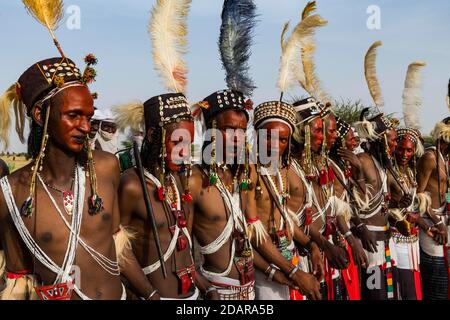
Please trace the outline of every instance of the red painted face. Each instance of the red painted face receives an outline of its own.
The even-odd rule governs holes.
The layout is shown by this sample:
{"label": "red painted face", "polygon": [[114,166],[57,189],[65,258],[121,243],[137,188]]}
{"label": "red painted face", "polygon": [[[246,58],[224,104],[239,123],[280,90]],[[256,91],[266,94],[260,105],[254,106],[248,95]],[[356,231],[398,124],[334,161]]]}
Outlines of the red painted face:
{"label": "red painted face", "polygon": [[400,140],[397,146],[395,153],[396,159],[398,164],[402,166],[403,166],[407,165],[409,161],[410,161],[414,154],[414,143],[405,136],[402,140]]}
{"label": "red painted face", "polygon": [[179,171],[183,163],[186,163],[190,158],[190,154],[191,146],[194,140],[194,122],[186,120],[185,121],[181,121],[175,125],[170,126],[170,129],[167,130],[166,137],[166,164],[169,170],[175,172]]}
{"label": "red painted face", "polygon": [[345,141],[346,147],[347,149],[353,152],[359,145],[359,138],[355,136],[354,132],[352,128],[350,128],[345,137]]}
{"label": "red painted face", "polygon": [[[262,143],[266,143],[268,155],[270,158],[272,155],[272,147],[274,148],[273,152],[275,152],[280,158],[284,154],[289,144],[289,140],[291,132],[289,126],[286,124],[278,121],[276,122],[270,122],[265,125],[261,128],[267,130],[267,136],[265,141],[262,141]],[[276,144],[272,146],[272,142]],[[278,138],[275,140],[276,136]]]}
{"label": "red painted face", "polygon": [[327,141],[327,146],[326,146],[328,150],[333,146],[338,136],[337,133],[337,126],[335,117],[331,114],[330,114],[325,122],[326,122],[327,138],[326,143]]}
{"label": "red painted face", "polygon": [[318,118],[316,118],[310,123],[311,133],[311,150],[316,153],[319,153],[321,149],[322,144],[324,140],[323,131],[323,123],[322,119]]}
{"label": "red painted face", "polygon": [[394,155],[395,150],[397,146],[397,133],[395,129],[391,129],[387,131],[386,135],[387,137],[387,141],[389,150],[388,150],[390,155]]}
{"label": "red painted face", "polygon": [[51,139],[52,143],[63,149],[73,153],[78,153],[83,150],[84,144],[91,129],[90,120],[94,113],[93,99],[87,87],[72,87],[61,92],[62,96],[59,104],[52,104],[49,119],[48,133]]}
{"label": "red painted face", "polygon": [[242,148],[244,147],[246,134],[247,124],[247,119],[244,112],[240,111],[230,110],[226,110],[219,114],[216,119],[217,121],[217,129],[222,133],[223,143],[223,160],[232,159],[236,162],[236,161],[241,152]]}

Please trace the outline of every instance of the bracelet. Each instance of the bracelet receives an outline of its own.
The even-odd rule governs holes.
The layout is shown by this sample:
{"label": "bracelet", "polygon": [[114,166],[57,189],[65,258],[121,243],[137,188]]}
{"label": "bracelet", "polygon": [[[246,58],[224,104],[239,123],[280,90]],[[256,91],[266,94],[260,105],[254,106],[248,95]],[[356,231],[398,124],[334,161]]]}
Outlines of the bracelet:
{"label": "bracelet", "polygon": [[444,223],[443,222],[441,219],[440,221],[434,224],[433,226],[435,227],[440,225]]}
{"label": "bracelet", "polygon": [[150,295],[148,296],[146,300],[150,300],[157,292],[158,294],[158,290],[154,289]]}
{"label": "bracelet", "polygon": [[288,276],[290,280],[291,278],[292,280],[292,278],[294,275],[299,269],[299,267],[298,266],[294,266],[290,271]]}
{"label": "bracelet", "polygon": [[270,264],[265,270],[264,273],[265,274],[269,273],[268,272],[271,268]]}
{"label": "bracelet", "polygon": [[204,294],[205,297],[209,292],[216,291],[217,291],[217,288],[213,286],[211,286],[207,288]]}
{"label": "bracelet", "polygon": [[277,270],[278,269],[270,267],[272,268],[268,277],[268,279],[271,283],[273,280],[273,278]]}
{"label": "bracelet", "polygon": [[344,234],[344,238],[346,239],[352,235],[352,233],[350,230],[348,231]]}

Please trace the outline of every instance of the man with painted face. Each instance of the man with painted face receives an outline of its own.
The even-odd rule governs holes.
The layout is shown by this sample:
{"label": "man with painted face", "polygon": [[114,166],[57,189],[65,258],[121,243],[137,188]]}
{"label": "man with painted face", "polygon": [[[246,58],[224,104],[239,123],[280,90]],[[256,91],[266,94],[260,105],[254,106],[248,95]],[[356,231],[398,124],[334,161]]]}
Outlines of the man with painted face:
{"label": "man with painted face", "polygon": [[428,226],[427,230],[421,230],[419,238],[421,250],[421,272],[423,283],[423,298],[427,300],[445,300],[449,298],[449,265],[448,257],[450,256],[448,240],[449,238],[449,232],[448,221],[450,197],[448,164],[450,152],[450,118],[449,116],[436,124],[432,132],[432,136],[436,142],[436,146],[427,149],[424,154],[420,159],[417,166],[417,192],[429,192],[431,196],[431,207],[424,218]]}
{"label": "man with painted face", "polygon": [[[116,120],[121,128],[131,127],[135,131],[139,130],[140,122],[145,123],[146,134],[141,150],[141,154],[147,190],[149,195],[157,228],[165,263],[165,267],[168,271],[167,278],[163,276],[156,243],[144,200],[144,194],[136,167],[126,170],[122,176],[119,191],[119,202],[122,224],[132,229],[136,234],[132,243],[133,250],[137,259],[153,288],[150,298],[196,300],[199,295],[198,283],[206,298],[214,298],[216,291],[206,292],[208,285],[201,277],[196,276],[192,243],[187,224],[191,217],[189,207],[192,197],[189,190],[190,158],[190,147],[194,137],[194,127],[189,105],[185,96],[180,93],[169,93],[153,97],[143,104],[133,104],[115,107]],[[141,119],[136,123],[131,123],[130,119]],[[139,284],[131,283],[132,287]]]}
{"label": "man with painted face", "polygon": [[[328,177],[329,171],[324,172],[322,167],[318,170],[318,166],[322,164],[320,154],[324,151],[322,147],[326,138],[324,130],[324,108],[313,98],[307,98],[294,103],[299,123],[298,129],[294,135],[292,154],[294,159],[293,168],[297,176],[297,182],[294,177],[290,182],[291,187],[290,207],[292,211],[297,213],[301,226],[324,253],[325,268],[329,268],[325,271],[326,281],[321,283],[322,296],[327,299],[344,299],[338,269],[346,269],[348,263],[345,250],[328,239],[331,234],[330,229],[326,227],[330,221],[332,212],[328,211],[335,198],[330,192],[331,180],[322,181],[325,173]],[[299,179],[303,183],[298,183]]]}
{"label": "man with painted face", "polygon": [[[1,299],[125,299],[125,290],[120,280],[119,258],[121,253],[116,245],[119,235],[123,240],[124,232],[112,237],[119,228],[119,214],[116,195],[119,184],[119,171],[117,159],[108,153],[91,151],[87,144],[91,118],[94,113],[93,98],[86,84],[93,80],[89,75],[96,74],[90,66],[97,62],[93,54],[85,58],[88,67],[83,75],[71,60],[65,57],[45,59],[34,64],[26,70],[3,98],[2,103],[6,106],[17,104],[31,120],[30,135],[28,141],[28,152],[33,159],[31,163],[1,180],[0,211],[1,220],[6,222],[0,225],[0,239],[6,255],[7,284],[1,295]],[[18,123],[24,120],[19,111],[16,115]]]}
{"label": "man with painted face", "polygon": [[[296,127],[296,113],[292,106],[286,103],[278,101],[261,103],[254,111],[254,125],[258,135],[258,165],[257,169],[258,177],[256,184],[256,196],[258,215],[271,239],[274,244],[286,260],[295,266],[299,266],[302,271],[308,272],[307,262],[303,263],[296,246],[296,244],[304,251],[309,253],[317,279],[312,275],[304,279],[319,288],[319,281],[323,274],[323,264],[320,251],[315,243],[300,229],[297,215],[288,209],[290,175],[296,175],[290,168],[290,145],[291,137]],[[255,271],[255,286],[257,299],[270,300],[304,300],[299,292],[285,284],[273,283],[274,276],[282,273],[272,264]]]}
{"label": "man with painted face", "polygon": [[[324,122],[326,130],[325,151],[321,156],[326,157],[329,168],[328,171],[332,170],[334,179],[331,193],[334,198],[331,210],[335,212],[335,220],[330,222],[334,225],[335,239],[347,250],[349,261],[348,268],[341,271],[341,276],[344,283],[348,299],[353,300],[360,300],[360,296],[359,274],[357,266],[365,266],[368,264],[367,257],[359,241],[354,235],[350,229],[350,221],[357,225],[362,221],[353,213],[368,205],[362,199],[366,192],[364,183],[357,183],[363,176],[361,163],[355,154],[346,148],[346,143],[345,138],[350,130],[350,126],[344,127],[344,122],[330,111]],[[352,145],[355,141],[349,141]]]}
{"label": "man with painted face", "polygon": [[[391,235],[388,218],[394,217],[394,222],[399,229],[405,221],[399,221],[388,209],[392,207],[390,190],[400,182],[393,168],[392,160],[397,144],[397,133],[394,126],[395,122],[382,114],[377,115],[368,120],[364,116],[368,109],[364,109],[360,117],[361,121],[355,124],[358,134],[367,141],[362,145],[365,152],[358,155],[364,169],[364,177],[366,185],[371,185],[369,208],[358,212],[359,216],[362,221],[373,234],[377,242],[375,246],[370,243],[364,247],[369,261],[367,268],[362,268],[362,299],[377,299],[397,299],[397,271],[396,266],[397,258],[393,241]],[[399,208],[406,208],[411,205],[412,199],[410,194],[404,194],[395,206]],[[374,274],[381,275],[381,288],[375,288],[366,280]],[[356,226],[356,233],[360,229]]]}
{"label": "man with painted face", "polygon": [[[408,222],[394,224],[392,235],[397,256],[397,266],[399,279],[399,291],[402,300],[422,300],[422,289],[419,268],[420,261],[419,246],[419,232],[418,225],[427,230],[427,225],[420,216],[427,208],[415,208],[417,202],[426,204],[426,199],[423,198],[423,193],[417,193],[416,170],[416,158],[422,156],[424,152],[421,134],[417,129],[411,128],[403,128],[398,130],[397,147],[395,151],[394,164],[394,168],[400,184],[393,183],[390,188],[392,197],[390,203],[390,207],[396,210],[398,220],[405,220]],[[400,208],[400,203],[405,192],[411,195],[413,199],[410,206],[406,208]],[[389,174],[388,179],[392,179],[392,174]]]}
{"label": "man with painted face", "polygon": [[199,251],[204,255],[204,263],[200,271],[213,285],[218,291],[221,299],[245,300],[254,298],[254,262],[260,265],[272,263],[306,295],[312,299],[320,298],[318,290],[304,279],[306,274],[283,257],[272,243],[257,215],[255,196],[255,184],[257,180],[257,172],[248,165],[247,147],[245,142],[248,117],[247,109],[251,108],[251,101],[245,99],[242,93],[227,89],[212,94],[197,104],[198,109],[194,113],[201,112],[207,132],[203,149],[203,165],[194,167],[190,184],[193,197],[192,210],[194,211],[193,232],[200,244]]}

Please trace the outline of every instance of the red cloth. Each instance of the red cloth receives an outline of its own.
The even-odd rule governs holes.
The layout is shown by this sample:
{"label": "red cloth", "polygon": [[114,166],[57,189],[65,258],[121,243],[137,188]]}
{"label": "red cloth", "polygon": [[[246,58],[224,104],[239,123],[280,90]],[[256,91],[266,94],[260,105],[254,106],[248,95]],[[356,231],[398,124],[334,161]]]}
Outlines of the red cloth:
{"label": "red cloth", "polygon": [[7,279],[8,279],[12,280],[21,278],[27,275],[31,274],[31,270],[20,270],[22,271],[10,272],[6,272]]}
{"label": "red cloth", "polygon": [[325,281],[327,288],[327,300],[334,300],[334,288],[333,281],[332,277],[334,269],[330,266],[327,259],[325,255],[324,256],[324,261],[325,277]]}
{"label": "red cloth", "polygon": [[290,300],[305,300],[305,297],[304,296],[300,294],[299,290],[296,290],[291,288],[289,289],[290,291]]}
{"label": "red cloth", "polygon": [[416,270],[413,270],[414,276],[415,287],[416,293],[416,299],[418,300],[422,300],[422,292],[421,281],[420,272]]}
{"label": "red cloth", "polygon": [[355,264],[353,259],[351,247],[347,243],[347,250],[350,262],[347,269],[342,270],[342,275],[345,285],[349,300],[361,300],[361,294],[359,282],[359,277],[358,268]]}

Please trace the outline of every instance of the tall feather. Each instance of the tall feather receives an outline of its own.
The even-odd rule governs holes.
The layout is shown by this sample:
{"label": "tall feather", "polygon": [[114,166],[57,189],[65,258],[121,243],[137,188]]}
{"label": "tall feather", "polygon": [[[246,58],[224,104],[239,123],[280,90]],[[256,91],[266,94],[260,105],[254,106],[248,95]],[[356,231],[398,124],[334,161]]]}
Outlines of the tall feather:
{"label": "tall feather", "polygon": [[321,87],[320,81],[316,74],[314,56],[316,49],[316,45],[314,37],[316,29],[324,26],[328,23],[326,20],[322,19],[320,15],[308,15],[308,11],[310,14],[314,10],[308,10],[305,8],[303,15],[304,18],[301,23],[305,25],[305,36],[301,38],[302,56],[302,60],[305,77],[305,85],[304,89],[312,96],[324,103],[330,102],[330,97]]}
{"label": "tall feather", "polygon": [[24,136],[25,112],[25,107],[17,95],[16,84],[13,84],[8,88],[0,98],[0,143],[3,143],[6,149],[9,145],[9,141],[8,137],[9,129],[11,125],[11,109],[14,111],[16,127],[16,131],[18,134],[19,138],[22,143],[25,141]]}
{"label": "tall feather", "polygon": [[377,108],[381,109],[384,105],[381,89],[377,78],[376,71],[376,66],[377,48],[382,45],[382,41],[377,41],[371,45],[365,56],[364,66],[365,72],[365,76],[368,87],[373,100]]}
{"label": "tall feather", "polygon": [[403,95],[403,112],[404,120],[406,127],[413,128],[420,130],[420,125],[419,110],[422,104],[421,89],[421,72],[422,68],[426,66],[426,63],[421,61],[417,61],[410,64],[407,71],[404,88]]}
{"label": "tall feather", "polygon": [[63,9],[63,0],[22,0],[22,1],[30,15],[34,18],[40,23],[47,28],[57,48],[62,56],[65,57],[54,34],[54,32],[58,27],[62,19],[64,14]]}
{"label": "tall feather", "polygon": [[123,131],[127,128],[130,127],[132,131],[138,131],[143,130],[145,126],[144,115],[144,107],[142,102],[136,101],[127,104],[119,105],[112,107],[112,111],[114,116],[115,122],[120,130]]}
{"label": "tall feather", "polygon": [[188,67],[183,57],[187,50],[187,16],[190,8],[191,0],[157,0],[156,4],[153,8],[148,29],[152,42],[152,51],[154,66],[165,85],[168,90],[176,92],[186,92]]}
{"label": "tall feather", "polygon": [[253,31],[256,24],[256,6],[252,0],[225,0],[222,13],[222,22],[219,41],[219,47],[222,63],[226,73],[226,82],[229,88],[241,92],[246,96],[250,96],[255,88],[253,81],[249,74],[249,66],[248,62],[251,54],[250,49],[252,42]]}
{"label": "tall feather", "polygon": [[302,13],[301,20],[304,20],[309,16],[316,11],[316,1],[309,1],[305,7]]}
{"label": "tall feather", "polygon": [[301,23],[297,24],[289,38],[286,41],[286,35],[289,29],[289,24],[285,23],[281,36],[281,53],[279,75],[277,85],[282,93],[286,92],[293,86],[299,82],[305,85],[305,76],[301,59],[301,39],[304,34],[304,27]]}

